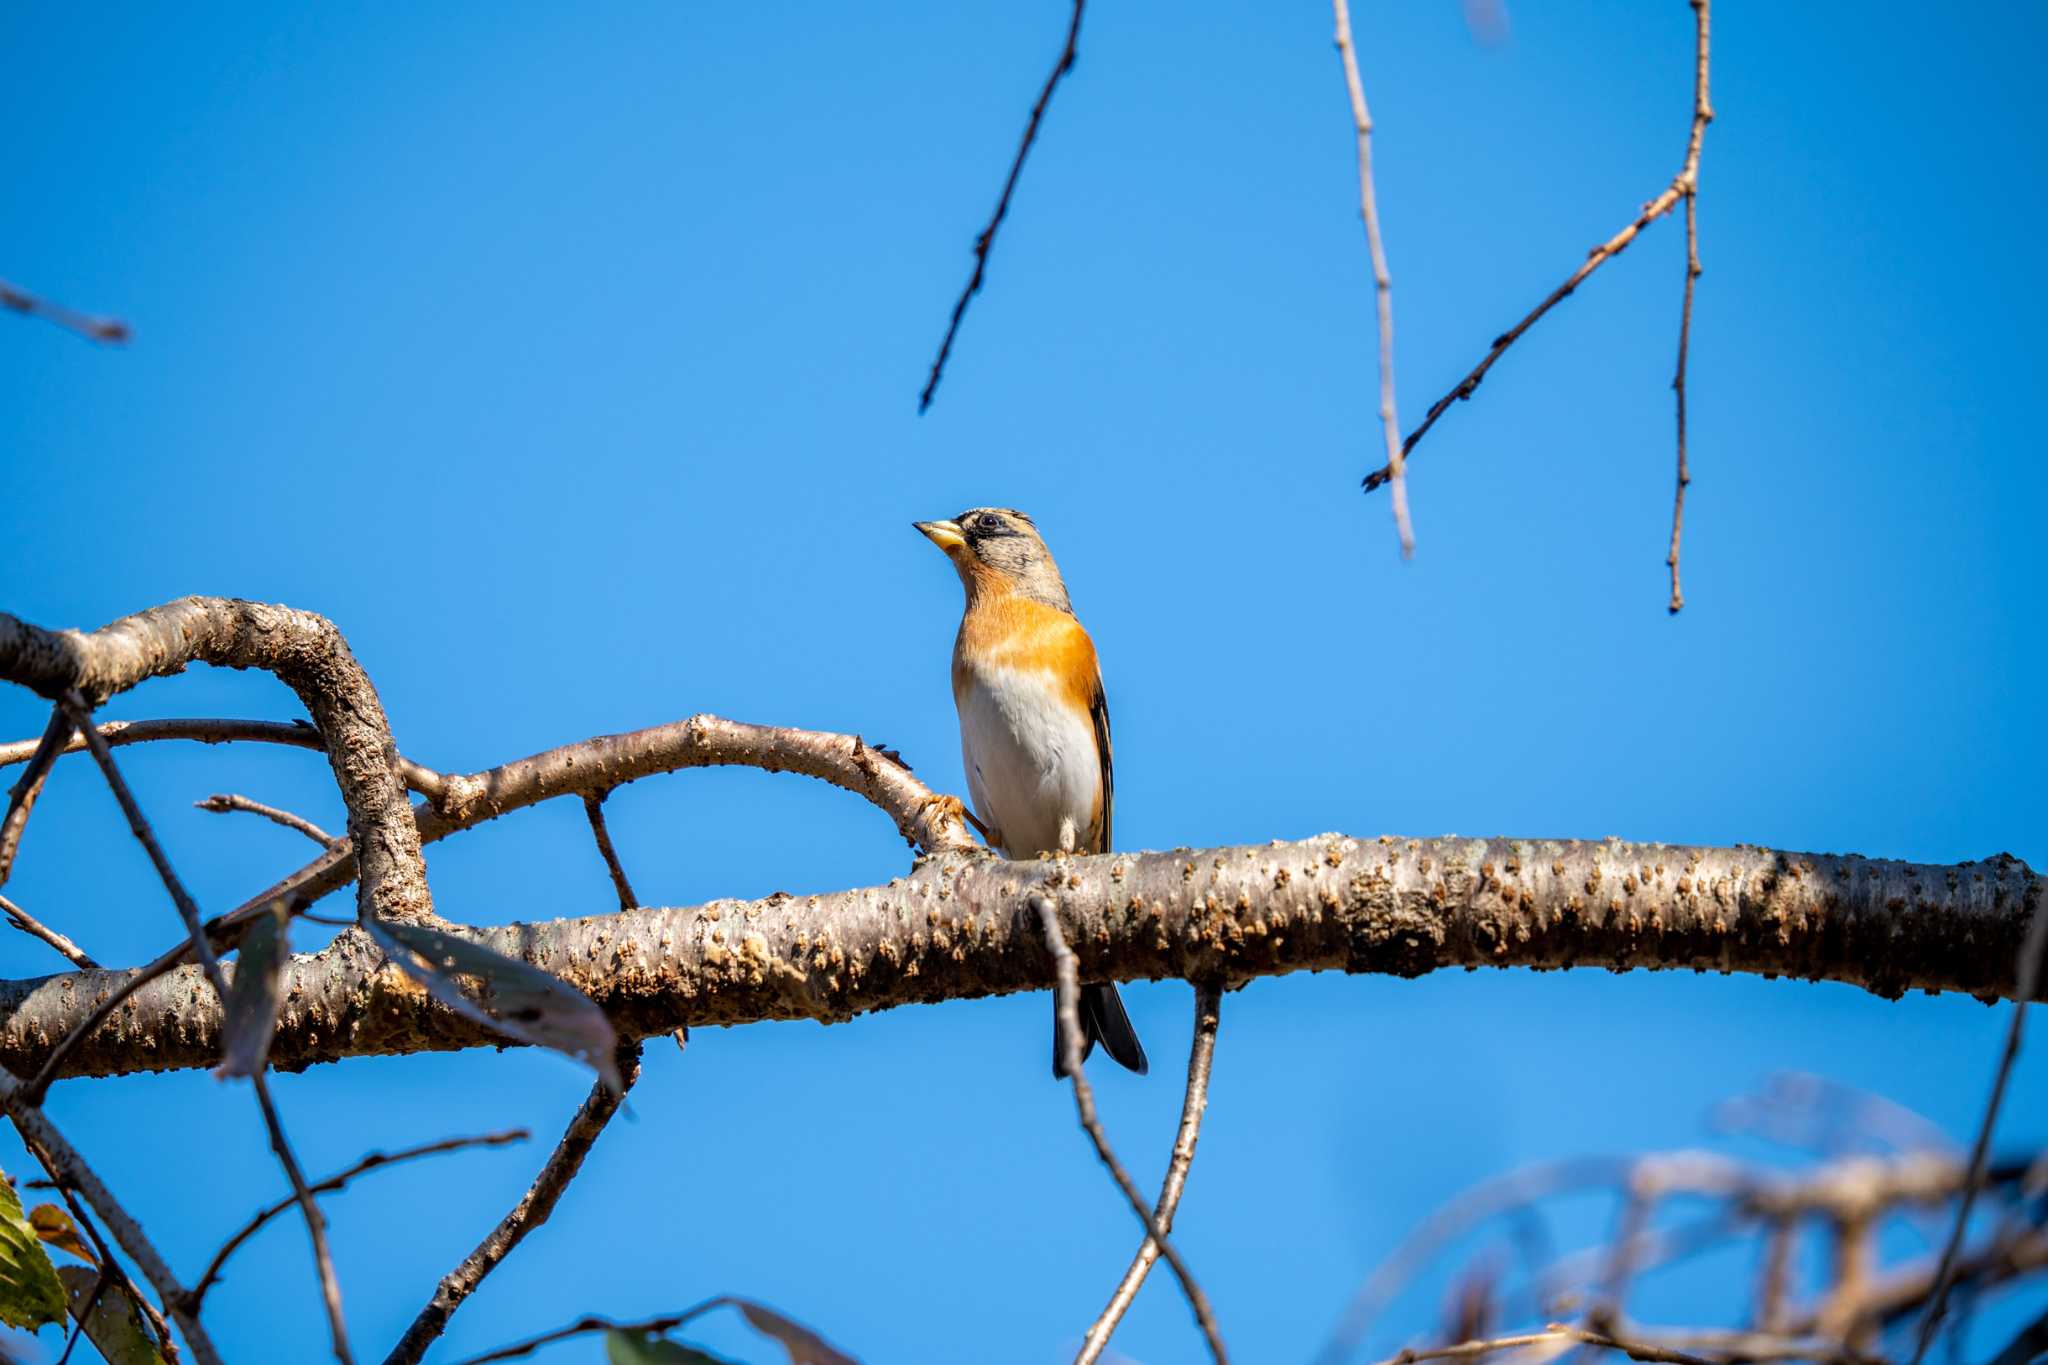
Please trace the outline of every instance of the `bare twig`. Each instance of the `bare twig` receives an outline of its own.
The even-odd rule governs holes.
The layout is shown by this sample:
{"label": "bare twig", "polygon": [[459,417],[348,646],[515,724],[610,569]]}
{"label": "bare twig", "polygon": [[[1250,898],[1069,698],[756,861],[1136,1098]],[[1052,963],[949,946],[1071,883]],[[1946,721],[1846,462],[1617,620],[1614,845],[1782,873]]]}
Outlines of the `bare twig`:
{"label": "bare twig", "polygon": [[594,1086],[526,1194],[459,1266],[441,1280],[434,1294],[387,1357],[384,1365],[413,1365],[443,1332],[454,1312],[529,1233],[546,1222],[600,1134],[619,1109],[640,1073],[640,1049],[637,1043],[622,1046],[617,1057],[624,1088],[614,1093],[602,1080]]}
{"label": "bare twig", "polygon": [[1176,1274],[1214,1360],[1223,1365],[1228,1356],[1207,1297],[1168,1238],[1166,1227],[1149,1206],[1111,1147],[1095,1111],[1092,1089],[1085,1076],[1080,1041],[1083,1036],[1078,1009],[1079,985],[1077,962],[1060,925],[1057,908],[1050,897],[1038,893],[1032,899],[1056,973],[1056,998],[1065,1071],[1072,1081],[1078,1117],[1100,1158],[1149,1235]]}
{"label": "bare twig", "polygon": [[184,1310],[185,1291],[139,1225],[116,1200],[104,1183],[28,1096],[19,1078],[0,1068],[0,1104],[60,1187],[73,1189],[97,1212],[118,1244],[130,1256],[170,1311],[200,1365],[219,1365],[220,1357],[197,1316]]}
{"label": "bare twig", "polygon": [[100,965],[66,936],[44,925],[3,895],[0,895],[0,910],[15,927],[45,942],[77,966],[84,969],[98,969]]}
{"label": "bare twig", "polygon": [[[326,747],[319,730],[306,721],[282,722],[208,718],[172,718],[155,720],[98,722],[96,729],[112,748],[135,743],[181,740],[211,745],[242,741],[268,743],[319,751]],[[432,800],[440,799],[445,779],[441,773],[400,756],[399,767],[408,787]],[[39,741],[27,740],[0,744],[0,768],[28,760]],[[80,752],[87,747],[82,737],[74,735],[59,752],[65,754]]]}
{"label": "bare twig", "polygon": [[[1402,453],[1405,458],[1453,403],[1470,398],[1502,355],[1551,309],[1567,297],[1600,266],[1626,249],[1645,227],[1672,211],[1682,199],[1689,202],[1697,192],[1699,156],[1705,128],[1714,116],[1708,96],[1709,44],[1709,0],[1690,0],[1695,13],[1696,40],[1694,112],[1684,164],[1668,186],[1643,206],[1634,219],[1616,234],[1592,249],[1583,263],[1529,313],[1496,338],[1482,359],[1456,386],[1430,406],[1422,422],[1403,440]],[[1392,481],[1395,471],[1391,462],[1368,475],[1362,484],[1368,492]],[[1689,235],[1689,250],[1696,247],[1696,231]]]}
{"label": "bare twig", "polygon": [[[485,1146],[500,1146],[527,1140],[531,1134],[525,1129],[512,1129],[480,1135],[445,1139],[389,1153],[373,1152],[346,1169],[307,1186],[310,1194],[341,1192],[356,1176],[418,1158]],[[195,1313],[213,1284],[221,1278],[227,1259],[267,1223],[298,1204],[296,1192],[260,1210],[223,1244],[189,1293]]]}
{"label": "bare twig", "polygon": [[288,1141],[268,1088],[266,1071],[258,1069],[251,1078],[273,1150],[285,1172],[307,1227],[313,1251],[334,1354],[341,1365],[353,1365],[338,1279],[335,1272],[327,1239],[324,1217],[314,1199]]}
{"label": "bare twig", "polygon": [[1686,222],[1686,271],[1676,369],[1673,384],[1676,411],[1677,467],[1671,540],[1667,561],[1671,578],[1670,612],[1675,615],[1684,605],[1679,579],[1679,559],[1685,495],[1690,479],[1687,455],[1686,373],[1696,280],[1702,272],[1698,244],[1697,201],[1699,164],[1705,129],[1714,117],[1709,90],[1710,17],[1708,0],[1690,0],[1696,23],[1696,64],[1693,119],[1684,166],[1679,177],[1684,187]]}
{"label": "bare twig", "polygon": [[1073,0],[1072,13],[1063,48],[1034,103],[1022,138],[989,223],[977,237],[974,249],[974,266],[969,279],[955,303],[944,337],[919,400],[920,415],[929,408],[970,301],[983,285],[988,257],[996,234],[1004,220],[1025,161],[1034,144],[1055,87],[1076,63],[1078,36],[1086,0]]}
{"label": "bare twig", "polygon": [[8,881],[28,818],[58,754],[72,734],[72,721],[62,705],[53,708],[51,717],[42,736],[33,742],[27,768],[10,790],[8,807],[4,819],[0,819],[0,887]]}
{"label": "bare twig", "polygon": [[2037,997],[2041,977],[2044,946],[2048,946],[2048,908],[2035,913],[2017,963],[2018,991],[1994,1081],[1970,1156],[1969,1172],[1935,1276],[1933,1290],[1920,1320],[1911,1365],[1920,1365],[1941,1323],[1974,1200],[1982,1184],[1992,1135],[2020,1047],[2027,1005]]}
{"label": "bare twig", "polygon": [[[1153,1221],[1169,1232],[1185,1186],[1206,1108],[1208,1088],[1220,1018],[1221,989],[1212,983],[1196,985],[1194,1038],[1191,1045],[1182,1116],[1162,1190],[1153,1210]],[[1114,1331],[1159,1256],[1159,1243],[1148,1234],[1107,1305],[1087,1333],[1074,1365],[1093,1365],[1100,1357]]]}
{"label": "bare twig", "polygon": [[281,826],[296,831],[325,848],[334,849],[340,841],[312,822],[291,812],[267,805],[238,794],[215,794],[195,803],[196,808],[215,813],[243,812],[259,815]]}
{"label": "bare twig", "polygon": [[131,340],[132,332],[128,324],[118,319],[89,315],[37,297],[0,280],[0,307],[26,316],[39,318],[88,339],[118,345]]}
{"label": "bare twig", "polygon": [[635,909],[639,904],[611,840],[603,813],[603,803],[610,792],[583,793],[583,802],[587,818],[597,847],[605,862],[618,897],[622,912]]}
{"label": "bare twig", "polygon": [[1333,0],[1336,44],[1341,60],[1356,133],[1361,214],[1367,237],[1376,297],[1380,394],[1379,411],[1387,454],[1388,481],[1391,485],[1393,513],[1403,556],[1413,556],[1414,541],[1406,491],[1404,453],[1396,411],[1393,359],[1393,325],[1391,305],[1391,281],[1378,218],[1371,157],[1372,124],[1354,50],[1348,0]]}
{"label": "bare twig", "polygon": [[587,1315],[565,1326],[468,1359],[460,1365],[490,1365],[495,1362],[524,1357],[550,1344],[581,1335],[598,1332],[619,1333],[637,1337],[661,1335],[685,1325],[721,1307],[732,1306],[757,1331],[774,1338],[784,1347],[794,1365],[854,1365],[852,1359],[810,1330],[761,1303],[722,1293],[679,1312],[633,1321],[621,1321],[598,1315]]}

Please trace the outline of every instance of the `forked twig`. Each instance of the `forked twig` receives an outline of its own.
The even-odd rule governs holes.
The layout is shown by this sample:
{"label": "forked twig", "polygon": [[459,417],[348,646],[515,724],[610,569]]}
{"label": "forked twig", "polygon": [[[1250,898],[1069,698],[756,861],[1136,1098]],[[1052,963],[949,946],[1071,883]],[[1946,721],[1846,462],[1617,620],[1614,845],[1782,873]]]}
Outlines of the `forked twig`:
{"label": "forked twig", "polygon": [[[1212,982],[1196,986],[1194,1036],[1190,1052],[1182,1116],[1164,1183],[1152,1216],[1159,1226],[1170,1232],[1195,1151],[1205,1110],[1220,1015],[1221,989]],[[1091,1365],[1099,1359],[1118,1323],[1129,1307],[1160,1253],[1158,1242],[1148,1234],[1107,1305],[1087,1333],[1074,1365]]]}
{"label": "forked twig", "polygon": [[996,234],[1007,215],[1011,200],[1025,161],[1033,146],[1055,87],[1072,68],[1077,56],[1077,42],[1086,0],[1073,0],[1072,13],[1062,52],[1048,76],[1031,111],[1026,127],[989,223],[977,237],[974,249],[974,266],[969,279],[955,303],[947,328],[918,402],[920,415],[930,406],[969,303],[983,285],[988,257]]}
{"label": "forked twig", "polygon": [[1400,456],[1367,475],[1362,486],[1368,492],[1394,481],[1417,444],[1454,403],[1470,398],[1506,350],[1604,263],[1624,251],[1644,228],[1672,211],[1683,199],[1687,208],[1688,236],[1685,305],[1681,320],[1680,357],[1676,382],[1679,430],[1679,484],[1675,499],[1672,546],[1669,557],[1673,580],[1672,612],[1684,604],[1677,590],[1677,542],[1682,521],[1684,489],[1691,479],[1685,463],[1684,367],[1689,338],[1693,285],[1699,272],[1696,206],[1700,157],[1705,129],[1715,116],[1709,96],[1710,32],[1710,0],[1690,0],[1696,28],[1694,109],[1685,158],[1671,184],[1644,205],[1633,220],[1613,236],[1597,246],[1560,286],[1493,342],[1478,364],[1428,409],[1423,420],[1401,443]]}
{"label": "forked twig", "polygon": [[1371,156],[1372,124],[1354,50],[1348,0],[1333,0],[1336,44],[1341,60],[1356,133],[1361,212],[1367,237],[1376,298],[1380,395],[1379,411],[1387,454],[1387,470],[1397,531],[1403,556],[1413,555],[1414,540],[1408,505],[1404,466],[1405,453],[1397,420],[1393,364],[1393,325],[1391,305],[1391,283],[1377,211]]}
{"label": "forked twig", "polygon": [[434,1294],[387,1357],[384,1365],[414,1365],[446,1328],[449,1318],[528,1234],[546,1222],[568,1184],[575,1177],[592,1146],[619,1109],[640,1073],[640,1046],[636,1043],[621,1046],[618,1057],[622,1088],[615,1093],[601,1080],[594,1086],[526,1194],[461,1263],[440,1281]]}
{"label": "forked twig", "polygon": [[1085,1077],[1081,1047],[1082,1031],[1078,1008],[1079,986],[1077,963],[1060,926],[1057,909],[1050,897],[1040,894],[1030,898],[1040,920],[1057,979],[1056,998],[1065,1071],[1072,1082],[1078,1117],[1102,1161],[1148,1234],[1175,1273],[1206,1340],[1211,1356],[1220,1365],[1227,1361],[1227,1354],[1209,1300],[1169,1239],[1166,1228],[1155,1215],[1111,1147],[1095,1110],[1092,1088]]}

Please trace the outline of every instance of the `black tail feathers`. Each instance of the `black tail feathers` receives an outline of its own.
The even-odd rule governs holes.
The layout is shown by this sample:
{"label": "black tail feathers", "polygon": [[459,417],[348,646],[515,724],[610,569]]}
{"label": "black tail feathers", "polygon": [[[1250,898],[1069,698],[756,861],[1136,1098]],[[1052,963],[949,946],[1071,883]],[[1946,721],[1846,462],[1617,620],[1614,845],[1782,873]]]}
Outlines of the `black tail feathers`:
{"label": "black tail feathers", "polygon": [[[1091,984],[1081,986],[1078,1009],[1082,1030],[1082,1057],[1084,1062],[1098,1040],[1114,1061],[1136,1074],[1145,1075],[1149,1068],[1145,1053],[1113,984]],[[1058,1014],[1055,1007],[1053,1046],[1053,1072],[1056,1078],[1066,1078]]]}

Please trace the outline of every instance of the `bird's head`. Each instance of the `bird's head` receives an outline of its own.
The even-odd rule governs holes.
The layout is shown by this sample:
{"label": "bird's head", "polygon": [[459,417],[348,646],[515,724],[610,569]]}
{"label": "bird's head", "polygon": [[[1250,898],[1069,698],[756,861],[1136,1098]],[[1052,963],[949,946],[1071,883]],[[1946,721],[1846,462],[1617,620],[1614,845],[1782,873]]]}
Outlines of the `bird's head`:
{"label": "bird's head", "polygon": [[913,523],[914,527],[946,553],[961,577],[970,601],[985,592],[1015,593],[1071,613],[1069,600],[1056,564],[1030,517],[1014,508],[974,508],[951,519]]}

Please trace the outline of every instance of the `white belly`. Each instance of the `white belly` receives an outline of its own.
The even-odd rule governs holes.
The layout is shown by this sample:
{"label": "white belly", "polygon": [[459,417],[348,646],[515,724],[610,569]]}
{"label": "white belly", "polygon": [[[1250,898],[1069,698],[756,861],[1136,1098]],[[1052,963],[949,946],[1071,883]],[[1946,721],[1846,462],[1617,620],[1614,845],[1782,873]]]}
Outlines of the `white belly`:
{"label": "white belly", "polygon": [[979,816],[1001,834],[1005,856],[1026,858],[1047,852],[1077,850],[1088,840],[1101,786],[1097,742],[1092,717],[1068,704],[1052,678],[1043,672],[997,668],[972,672],[958,699],[964,764],[970,793]]}

